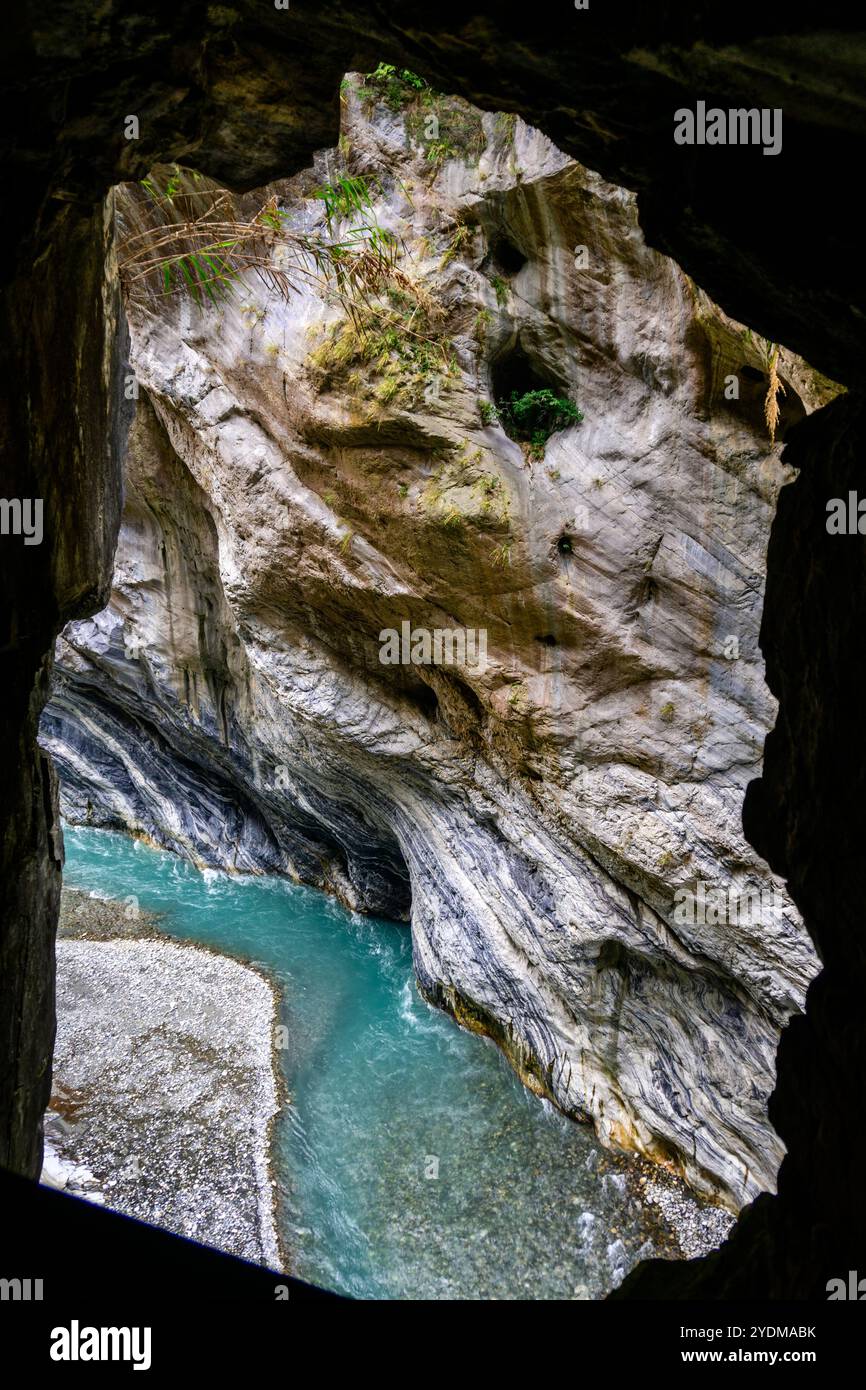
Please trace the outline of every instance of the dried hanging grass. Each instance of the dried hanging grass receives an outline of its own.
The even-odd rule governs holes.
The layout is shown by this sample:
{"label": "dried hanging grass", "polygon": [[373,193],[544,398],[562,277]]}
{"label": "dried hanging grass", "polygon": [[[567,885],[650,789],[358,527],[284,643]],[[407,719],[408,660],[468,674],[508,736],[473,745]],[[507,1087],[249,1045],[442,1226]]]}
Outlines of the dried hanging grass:
{"label": "dried hanging grass", "polygon": [[769,361],[768,374],[768,387],[764,403],[764,417],[768,428],[771,444],[775,445],[775,436],[780,416],[780,410],[778,402],[778,393],[785,394],[785,389],[777,374],[778,345],[775,345]]}
{"label": "dried hanging grass", "polygon": [[[371,217],[337,240],[287,230],[276,197],[272,197],[250,221],[233,218],[230,196],[225,190],[205,190],[197,195],[210,198],[210,205],[198,216],[178,216],[179,197],[190,199],[196,192],[166,198],[147,189],[161,221],[121,238],[117,247],[118,269],[128,297],[141,303],[186,289],[200,307],[234,291],[235,283],[250,271],[284,299],[297,290],[301,281],[332,287],[347,313],[357,321],[361,309],[390,287],[419,298],[424,292],[397,266],[398,242]],[[327,206],[329,233],[335,210]],[[147,206],[139,201],[137,213]]]}

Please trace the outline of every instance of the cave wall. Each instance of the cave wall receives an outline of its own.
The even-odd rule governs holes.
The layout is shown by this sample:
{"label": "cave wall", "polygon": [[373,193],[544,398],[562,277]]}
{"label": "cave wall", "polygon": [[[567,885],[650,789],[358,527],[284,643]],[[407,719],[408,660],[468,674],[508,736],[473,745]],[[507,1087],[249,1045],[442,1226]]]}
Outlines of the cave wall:
{"label": "cave wall", "polygon": [[49,1096],[54,1029],[54,935],[59,898],[62,851],[55,776],[49,760],[36,745],[37,724],[47,695],[55,634],[65,622],[105,603],[110,589],[113,553],[120,519],[120,467],[125,427],[121,373],[125,346],[116,283],[105,272],[109,241],[101,207],[86,215],[67,207],[57,221],[56,234],[33,267],[5,290],[2,303],[2,373],[7,388],[0,424],[4,461],[3,496],[43,500],[42,544],[25,545],[23,536],[5,535],[0,542],[3,602],[0,639],[4,773],[0,783],[3,828],[0,924],[0,1162],[16,1171],[35,1174],[41,1163],[41,1117]]}
{"label": "cave wall", "polygon": [[[335,140],[339,74],[389,58],[487,107],[516,110],[586,165],[638,192],[642,224],[650,242],[678,260],[730,313],[854,388],[864,384],[866,320],[860,223],[851,206],[864,147],[862,41],[845,6],[830,3],[801,21],[786,6],[633,6],[487,15],[470,6],[293,5],[288,13],[240,2],[208,19],[204,5],[178,1],[167,24],[130,3],[55,6],[48,17],[32,0],[8,15],[3,91],[18,119],[3,125],[3,154],[15,195],[3,229],[11,249],[3,261],[6,496],[45,496],[52,522],[43,545],[22,553],[1,547],[8,630],[3,643],[6,703],[2,936],[4,1064],[0,1082],[0,1152],[10,1167],[37,1172],[39,1115],[47,1090],[51,1031],[51,947],[60,874],[54,816],[34,738],[53,636],[67,619],[94,611],[105,602],[117,514],[116,473],[105,452],[106,414],[97,272],[102,252],[93,210],[111,183],[141,175],[159,158],[188,160],[227,182],[250,188],[306,163],[313,149]],[[779,734],[768,740],[766,769],[748,810],[750,835],[787,879],[828,968],[812,987],[808,1012],[781,1044],[774,1118],[789,1147],[777,1198],[764,1198],[740,1225],[739,1265],[707,1265],[704,1291],[818,1289],[863,1247],[864,1199],[845,1153],[857,1153],[863,1034],[858,1011],[866,983],[856,921],[862,776],[852,656],[857,651],[862,575],[855,544],[816,554],[816,522],[800,479],[786,494],[771,537],[765,643],[770,683],[780,696]],[[740,106],[747,101],[785,108],[785,154],[763,159],[758,151],[677,149],[671,138],[671,112],[699,98]],[[802,427],[816,447],[815,476],[836,497],[855,463],[860,406],[852,395]],[[124,141],[124,116],[139,113],[141,140]],[[796,666],[798,641],[807,643],[807,667]],[[775,581],[797,559],[782,593]],[[791,610],[802,617],[802,637],[793,630]]]}
{"label": "cave wall", "polygon": [[866,439],[866,413],[861,396],[843,397],[797,428],[785,450],[785,459],[801,470],[797,483],[781,492],[768,554],[768,575],[761,639],[767,662],[767,679],[780,701],[776,727],[766,740],[763,775],[749,785],[743,821],[750,840],[785,879],[812,933],[824,969],[809,987],[806,1013],[790,1022],[781,1040],[770,1114],[787,1147],[776,1198],[760,1197],[744,1214],[729,1241],[714,1256],[676,1268],[651,1261],[626,1280],[618,1297],[755,1297],[825,1299],[827,1281],[862,1266],[866,1227],[862,1190],[862,1079],[866,1072],[863,1006],[866,953],[862,923],[862,822],[859,812],[866,790],[866,768],[862,754],[862,616],[866,608],[866,568],[860,536],[827,534],[827,501],[857,491]]}

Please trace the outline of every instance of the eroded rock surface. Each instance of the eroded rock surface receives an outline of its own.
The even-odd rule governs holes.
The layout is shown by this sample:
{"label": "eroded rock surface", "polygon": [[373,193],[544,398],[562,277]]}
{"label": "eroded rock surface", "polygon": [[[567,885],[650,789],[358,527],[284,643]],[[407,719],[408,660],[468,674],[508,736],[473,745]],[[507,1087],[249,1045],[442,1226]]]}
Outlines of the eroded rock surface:
{"label": "eroded rock surface", "polygon": [[[817,962],[793,906],[741,834],[740,808],[774,715],[757,644],[767,537],[779,487],[791,476],[768,441],[762,415],[767,348],[709,303],[673,263],[644,245],[633,197],[572,162],[522,122],[460,108],[466,148],[438,163],[414,145],[405,117],[348,86],[341,145],[298,176],[249,198],[248,211],[275,193],[300,229],[324,221],[315,189],[341,165],[378,179],[377,217],[402,239],[401,267],[432,296],[436,350],[414,351],[405,304],[392,341],[372,361],[333,298],[310,286],[284,301],[253,278],[216,310],[201,311],[186,297],[129,305],[132,367],[143,389],[126,456],[127,499],[111,606],[66,630],[43,736],[61,771],[63,807],[71,820],[126,827],[208,864],[292,873],[374,913],[411,917],[418,980],[428,996],[497,1039],[529,1083],[576,1117],[591,1118],[602,1138],[676,1166],[698,1187],[736,1206],[773,1184],[782,1149],[765,1115],[780,1027],[801,1002]],[[503,390],[542,383],[572,396],[585,416],[533,459],[481,410]],[[379,632],[407,621],[416,627],[486,629],[487,668],[381,665]],[[674,894],[703,882],[725,893],[775,891],[779,906],[752,923],[678,921]],[[833,394],[828,384],[783,350],[778,361],[785,392],[780,433]],[[724,397],[729,375],[739,375],[740,399]]]}

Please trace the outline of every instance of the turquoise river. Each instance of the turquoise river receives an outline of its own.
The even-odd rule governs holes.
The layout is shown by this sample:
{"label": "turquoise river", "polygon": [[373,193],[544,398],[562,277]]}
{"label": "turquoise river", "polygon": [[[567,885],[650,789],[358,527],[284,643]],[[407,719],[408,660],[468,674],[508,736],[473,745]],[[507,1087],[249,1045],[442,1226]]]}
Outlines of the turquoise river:
{"label": "turquoise river", "polygon": [[278,1221],[294,1274],[311,1282],[366,1298],[599,1298],[618,1282],[639,1256],[654,1253],[663,1237],[656,1220],[635,1195],[627,1162],[604,1153],[589,1128],[573,1123],[527,1092],[491,1042],[462,1030],[420,998],[414,985],[409,927],[354,914],[324,894],[275,877],[243,877],[205,870],[119,834],[67,829],[65,882],[102,897],[136,897],[142,908],[162,914],[161,928],[176,940],[203,943],[263,968],[279,987],[289,1046],[278,1051],[289,1098],[277,1122]]}

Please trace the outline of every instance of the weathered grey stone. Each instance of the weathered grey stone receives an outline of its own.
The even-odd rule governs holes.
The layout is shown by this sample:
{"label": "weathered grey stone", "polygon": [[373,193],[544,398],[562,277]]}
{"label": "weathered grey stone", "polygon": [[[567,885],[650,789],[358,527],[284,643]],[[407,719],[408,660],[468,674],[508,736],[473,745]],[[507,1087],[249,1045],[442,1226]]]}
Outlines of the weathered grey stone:
{"label": "weathered grey stone", "polygon": [[[816,958],[784,889],[744,840],[738,813],[774,713],[757,646],[765,549],[778,489],[791,475],[767,440],[761,412],[765,351],[642,239],[633,197],[570,161],[530,127],[475,112],[486,143],[481,157],[433,163],[411,145],[400,117],[347,94],[343,139],[353,170],[378,176],[377,216],[404,242],[402,264],[441,304],[445,373],[427,368],[384,392],[389,367],[337,362],[327,346],[341,310],[315,286],[282,300],[253,279],[215,312],[181,298],[129,309],[133,368],[146,391],[129,444],[125,515],[111,608],[66,630],[44,737],[62,772],[64,809],[72,819],[127,827],[206,863],[293,873],[366,910],[403,916],[410,900],[416,971],[426,994],[499,1041],[528,1083],[575,1116],[591,1118],[602,1138],[667,1162],[734,1207],[773,1185],[782,1149],[765,1115],[780,1027],[802,1001]],[[522,374],[571,394],[585,416],[533,459],[478,409]],[[380,630],[412,626],[487,629],[487,669],[383,666],[378,659]],[[674,895],[703,881],[721,892],[776,891],[781,907],[754,924],[678,921]],[[783,429],[832,395],[832,387],[783,350]],[[272,188],[299,226],[323,220],[312,190],[341,157],[331,150],[310,170]],[[725,399],[723,382],[739,373],[740,400]]]}

